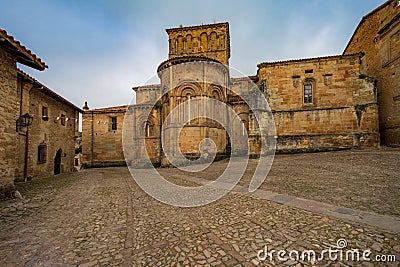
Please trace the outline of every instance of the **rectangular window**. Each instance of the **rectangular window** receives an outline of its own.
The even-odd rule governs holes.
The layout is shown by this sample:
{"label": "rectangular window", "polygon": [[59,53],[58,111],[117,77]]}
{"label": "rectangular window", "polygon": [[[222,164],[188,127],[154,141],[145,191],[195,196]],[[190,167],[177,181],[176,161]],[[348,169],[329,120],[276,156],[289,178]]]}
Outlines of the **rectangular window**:
{"label": "rectangular window", "polygon": [[112,117],[111,120],[111,129],[112,131],[116,131],[117,129],[117,117]]}
{"label": "rectangular window", "polygon": [[38,147],[38,158],[37,163],[40,164],[46,163],[47,157],[47,145],[45,144],[40,144]]}
{"label": "rectangular window", "polygon": [[304,103],[312,103],[312,85],[310,84],[305,84],[304,87]]}
{"label": "rectangular window", "polygon": [[66,118],[67,117],[63,114],[61,114],[61,119],[60,117],[61,121],[61,125],[65,126]]}
{"label": "rectangular window", "polygon": [[48,116],[48,108],[46,106],[42,106],[42,118],[44,121],[48,121],[49,117]]}

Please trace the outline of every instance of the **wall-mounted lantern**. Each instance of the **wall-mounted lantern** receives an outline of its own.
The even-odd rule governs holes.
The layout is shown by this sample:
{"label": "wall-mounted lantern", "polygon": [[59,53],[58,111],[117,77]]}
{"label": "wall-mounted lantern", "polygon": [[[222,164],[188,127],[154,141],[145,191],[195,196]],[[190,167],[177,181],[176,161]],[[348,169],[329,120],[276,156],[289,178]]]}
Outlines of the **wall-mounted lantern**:
{"label": "wall-mounted lantern", "polygon": [[16,131],[18,132],[19,127],[27,127],[31,125],[33,120],[33,116],[31,114],[27,113],[19,117],[16,121]]}

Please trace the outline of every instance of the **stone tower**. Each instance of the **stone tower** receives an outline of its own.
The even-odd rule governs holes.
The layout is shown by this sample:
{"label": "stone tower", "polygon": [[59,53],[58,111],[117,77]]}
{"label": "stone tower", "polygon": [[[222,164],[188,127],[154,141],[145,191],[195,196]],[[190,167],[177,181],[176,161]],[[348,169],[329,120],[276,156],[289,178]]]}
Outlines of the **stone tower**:
{"label": "stone tower", "polygon": [[[225,129],[217,122],[206,118],[217,116],[221,123],[227,119],[225,111],[217,114],[212,103],[205,100],[212,99],[226,104],[227,98],[227,90],[229,82],[229,69],[225,66],[229,64],[230,51],[229,30],[229,23],[218,23],[206,25],[174,28],[166,30],[169,36],[169,59],[158,66],[158,74],[160,78],[162,94],[162,104],[161,119],[163,126],[167,125],[164,130],[164,142],[161,165],[167,165],[171,162],[165,156],[169,154],[177,164],[183,160],[182,155],[188,159],[206,159],[221,155],[225,155],[227,142]],[[174,116],[169,116],[174,111]]]}
{"label": "stone tower", "polygon": [[205,25],[173,28],[165,30],[169,36],[169,60],[177,57],[194,56],[205,56],[216,60],[226,65],[229,65],[230,51],[229,23],[225,22],[223,23],[209,24]]}

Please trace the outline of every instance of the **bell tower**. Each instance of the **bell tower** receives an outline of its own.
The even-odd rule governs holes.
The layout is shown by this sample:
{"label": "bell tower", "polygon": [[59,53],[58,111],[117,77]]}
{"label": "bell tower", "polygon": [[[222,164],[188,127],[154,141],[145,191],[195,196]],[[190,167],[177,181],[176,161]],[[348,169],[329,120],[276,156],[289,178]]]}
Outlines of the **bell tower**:
{"label": "bell tower", "polygon": [[166,31],[169,37],[169,60],[177,57],[192,56],[205,56],[217,60],[223,64],[229,65],[230,51],[230,46],[229,25],[227,21],[223,23],[219,23],[195,26],[182,27],[167,29]]}

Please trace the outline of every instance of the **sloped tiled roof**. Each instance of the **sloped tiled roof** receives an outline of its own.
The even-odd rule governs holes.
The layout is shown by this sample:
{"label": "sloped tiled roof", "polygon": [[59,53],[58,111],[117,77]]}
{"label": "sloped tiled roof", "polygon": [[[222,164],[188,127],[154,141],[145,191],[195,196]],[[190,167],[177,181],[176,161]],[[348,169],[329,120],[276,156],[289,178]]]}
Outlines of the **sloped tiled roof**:
{"label": "sloped tiled roof", "polygon": [[128,105],[123,105],[121,106],[117,106],[101,108],[93,109],[85,111],[85,113],[122,113],[127,111]]}
{"label": "sloped tiled roof", "polygon": [[135,86],[131,88],[135,91],[146,90],[159,90],[161,86],[161,84],[149,84],[151,85]]}
{"label": "sloped tiled roof", "polygon": [[215,59],[205,56],[199,56],[193,55],[191,56],[184,56],[171,58],[162,62],[157,69],[157,72],[160,78],[160,76],[161,72],[171,66],[174,65],[191,62],[201,62],[199,61],[208,62],[217,63],[223,68],[228,71],[228,68],[219,61]]}
{"label": "sloped tiled roof", "polygon": [[354,54],[342,55],[338,55],[326,56],[310,58],[296,59],[287,60],[271,62],[264,62],[257,65],[258,69],[259,68],[265,67],[277,64],[293,63],[300,62],[311,61],[315,61],[327,59],[333,59],[337,58],[338,59],[357,56],[361,56],[364,54],[362,53],[356,53]]}
{"label": "sloped tiled roof", "polygon": [[0,46],[6,48],[9,52],[17,55],[17,61],[20,63],[38,70],[43,70],[48,67],[44,62],[31,51],[14,38],[14,37],[7,33],[7,31],[1,28],[0,29]]}
{"label": "sloped tiled roof", "polygon": [[166,32],[169,33],[175,31],[182,31],[195,29],[204,28],[216,27],[223,26],[229,27],[229,23],[227,22],[219,22],[221,23],[203,24],[201,25],[185,26],[173,28],[170,28],[166,29]]}

